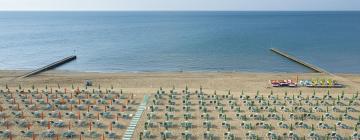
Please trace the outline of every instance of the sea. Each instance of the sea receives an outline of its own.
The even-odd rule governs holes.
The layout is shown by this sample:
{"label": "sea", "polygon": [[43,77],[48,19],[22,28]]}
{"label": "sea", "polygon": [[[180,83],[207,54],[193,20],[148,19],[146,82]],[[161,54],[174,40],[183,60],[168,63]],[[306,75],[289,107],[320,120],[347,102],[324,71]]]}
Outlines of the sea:
{"label": "sea", "polygon": [[321,12],[307,11],[295,11],[291,12],[281,11],[107,11],[55,12],[47,11],[43,12],[17,11],[0,12],[0,70],[29,70],[41,67],[68,56],[73,55],[77,56],[76,60],[57,68],[59,70],[98,72],[223,72],[311,72],[311,70],[289,60],[270,51],[269,48],[277,48],[307,62],[334,73],[360,73],[360,11],[327,11]]}

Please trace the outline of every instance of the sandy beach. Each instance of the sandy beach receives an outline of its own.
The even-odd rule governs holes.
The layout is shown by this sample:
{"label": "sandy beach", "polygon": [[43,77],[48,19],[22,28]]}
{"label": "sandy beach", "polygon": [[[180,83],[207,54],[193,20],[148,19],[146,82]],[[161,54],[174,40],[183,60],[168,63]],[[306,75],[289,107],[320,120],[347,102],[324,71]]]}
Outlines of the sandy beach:
{"label": "sandy beach", "polygon": [[[305,87],[291,88],[272,88],[269,84],[269,80],[291,79],[295,81],[298,75],[299,81],[303,79],[330,78],[337,80],[345,85],[345,88],[337,89],[330,89],[333,91],[355,91],[359,89],[360,79],[360,74],[336,74],[342,78],[340,79],[329,75],[318,73],[264,73],[242,72],[158,72],[136,73],[108,73],[86,72],[64,71],[48,71],[29,78],[17,78],[26,73],[26,71],[16,71],[2,70],[0,73],[0,82],[1,86],[5,86],[6,83],[11,87],[18,87],[18,83],[25,87],[29,87],[33,85],[41,87],[47,85],[50,87],[57,87],[57,84],[68,87],[72,85],[76,86],[84,87],[84,80],[92,80],[95,87],[99,84],[104,88],[110,88],[112,84],[114,88],[128,89],[127,90],[135,93],[154,92],[160,87],[167,88],[171,88],[174,86],[178,88],[185,88],[186,85],[191,88],[199,88],[200,86],[211,91],[225,91],[229,90],[237,92],[241,91],[250,92],[254,92],[258,91],[267,93],[271,91],[278,92],[288,91],[289,92],[301,90],[305,92],[311,92],[315,89]],[[314,90],[316,90],[320,92],[330,90],[328,89],[319,88]]]}
{"label": "sandy beach", "polygon": [[[301,91],[304,96],[312,95],[314,91],[320,96],[322,96],[329,92],[337,95],[343,92],[349,97],[358,91],[360,80],[360,75],[356,74],[338,74],[334,77],[329,75],[317,73],[264,73],[242,72],[166,72],[132,73],[107,73],[85,72],[63,71],[49,71],[27,78],[17,78],[27,72],[25,71],[12,71],[4,70],[0,72],[0,89],[5,89],[6,84],[13,91],[19,88],[19,83],[23,89],[30,89],[33,85],[43,91],[46,86],[53,89],[57,89],[59,84],[63,88],[69,89],[73,86],[76,88],[84,89],[84,80],[92,80],[93,86],[88,89],[98,89],[99,85],[103,89],[110,89],[112,86],[114,91],[122,91],[128,95],[134,94],[135,103],[134,108],[140,103],[144,95],[150,96],[147,107],[154,104],[151,103],[157,90],[162,87],[168,96],[169,91],[175,87],[178,94],[175,102],[176,108],[174,121],[177,125],[169,129],[175,135],[170,139],[181,139],[181,133],[186,130],[180,126],[181,122],[186,121],[181,117],[185,112],[181,109],[182,105],[181,92],[187,86],[192,93],[201,87],[206,95],[212,95],[215,91],[219,95],[225,95],[230,91],[240,106],[244,106],[238,98],[243,93],[250,96],[255,96],[258,91],[261,95],[268,96],[272,91],[276,96],[283,97],[286,91],[289,95],[297,94]],[[289,79],[296,80],[297,76],[300,79],[327,78],[332,78],[345,85],[345,88],[309,88],[305,87],[287,88],[275,88],[270,86],[269,79]],[[194,126],[190,129],[192,133],[192,139],[202,139],[202,136],[206,129],[202,127],[202,120],[199,116],[203,113],[196,111],[199,105],[195,94],[191,93],[190,99],[193,103],[194,108],[191,112],[194,117],[189,121],[192,121]],[[230,116],[228,122],[234,124],[232,128],[231,132],[235,134],[236,139],[244,138],[245,132],[239,126],[241,120],[236,119],[235,114],[230,107],[226,105],[226,99],[221,99],[224,104],[225,112]],[[228,131],[219,125],[223,121],[216,117],[219,113],[214,109],[215,105],[208,105],[213,124],[212,133],[216,135],[218,139],[223,139],[223,134]],[[146,114],[151,111],[147,108],[142,115],[139,121],[132,139],[139,139],[139,134],[144,130],[144,124],[147,120]],[[166,120],[164,117],[166,101],[170,99],[166,95],[160,102],[157,118],[153,120],[158,123]],[[157,126],[150,129],[154,139],[160,139],[160,132],[165,130],[163,127]],[[343,135],[351,135],[353,131],[351,130],[337,130]],[[302,136],[308,133],[308,130],[302,129],[298,129],[295,131]],[[251,131],[258,133],[260,137],[264,137],[266,133],[261,133],[262,129],[256,129]],[[115,130],[121,138],[123,136],[126,129]],[[273,130],[279,134],[288,131],[283,129],[277,129]],[[322,130],[318,132],[324,135],[332,130]],[[268,122],[276,126],[278,121],[270,120]],[[356,117],[360,114],[357,112],[353,112],[348,113]],[[128,125],[131,120],[123,120],[123,125]],[[317,124],[315,120],[308,120],[307,123]],[[252,113],[246,111],[243,113],[249,115]],[[38,126],[33,128],[42,131]],[[130,112],[135,114],[136,108]],[[348,125],[353,122],[345,121]],[[105,120],[106,123],[110,123],[110,120]],[[257,121],[251,121],[254,125]],[[295,123],[294,120],[288,122]],[[286,116],[290,113],[284,113]],[[333,119],[331,122],[336,123]]]}

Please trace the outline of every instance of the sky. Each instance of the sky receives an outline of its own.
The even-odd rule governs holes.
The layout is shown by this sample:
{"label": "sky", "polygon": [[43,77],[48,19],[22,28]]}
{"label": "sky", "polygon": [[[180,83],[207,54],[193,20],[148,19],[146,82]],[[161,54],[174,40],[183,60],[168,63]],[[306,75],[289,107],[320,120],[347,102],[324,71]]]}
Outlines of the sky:
{"label": "sky", "polygon": [[93,10],[110,11],[119,10],[130,11],[134,10],[149,11],[155,10],[156,11],[165,11],[172,10],[176,11],[183,10],[198,11],[196,10],[233,11],[250,11],[255,10],[266,11],[270,10],[279,11],[322,11],[355,10],[360,10],[360,0],[0,0],[0,10],[8,11],[17,10],[34,10],[39,11],[44,10],[49,11],[53,10],[58,11],[66,10],[64,11],[82,10],[89,11]]}

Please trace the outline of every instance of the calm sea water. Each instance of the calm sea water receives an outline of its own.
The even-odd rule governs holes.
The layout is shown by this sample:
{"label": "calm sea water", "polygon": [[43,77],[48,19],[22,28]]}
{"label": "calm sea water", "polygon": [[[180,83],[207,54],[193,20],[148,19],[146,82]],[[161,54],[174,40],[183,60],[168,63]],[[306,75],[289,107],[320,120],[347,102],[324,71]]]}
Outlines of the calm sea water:
{"label": "calm sea water", "polygon": [[305,72],[310,71],[269,51],[270,47],[278,48],[332,72],[351,73],[360,73],[360,12],[0,12],[0,69],[33,69],[45,65],[69,55],[77,54],[77,60],[58,68],[64,70],[112,72],[117,71],[234,71],[277,72]]}

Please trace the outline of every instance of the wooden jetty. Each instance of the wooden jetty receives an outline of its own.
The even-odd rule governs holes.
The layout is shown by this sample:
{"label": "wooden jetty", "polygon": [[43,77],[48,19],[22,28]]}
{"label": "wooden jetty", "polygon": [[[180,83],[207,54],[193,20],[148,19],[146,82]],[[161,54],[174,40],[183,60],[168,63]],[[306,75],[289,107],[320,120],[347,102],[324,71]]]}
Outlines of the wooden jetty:
{"label": "wooden jetty", "polygon": [[331,73],[323,69],[311,64],[301,60],[295,57],[290,55],[275,48],[270,48],[270,50],[284,57],[289,59],[290,60],[306,67],[316,72],[322,73],[331,74]]}
{"label": "wooden jetty", "polygon": [[32,71],[20,77],[23,78],[24,78],[32,76],[45,71],[52,69],[64,64],[76,59],[76,56],[74,55],[72,55],[52,63],[45,66]]}

